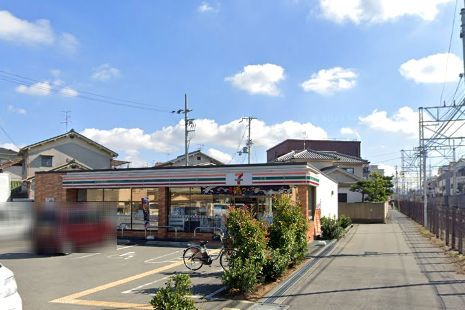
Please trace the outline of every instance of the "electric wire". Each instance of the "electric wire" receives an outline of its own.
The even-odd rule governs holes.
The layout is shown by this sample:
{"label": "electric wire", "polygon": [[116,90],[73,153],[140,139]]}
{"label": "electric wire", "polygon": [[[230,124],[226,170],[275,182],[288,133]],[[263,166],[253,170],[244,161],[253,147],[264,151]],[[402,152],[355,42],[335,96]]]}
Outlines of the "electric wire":
{"label": "electric wire", "polygon": [[455,28],[456,15],[457,15],[458,0],[456,0],[455,3],[453,18],[452,26],[449,40],[447,56],[446,57],[446,63],[445,67],[444,80],[441,93],[439,104],[442,104],[443,95],[445,90],[447,73],[448,69],[448,64],[449,56],[452,44],[452,40]]}
{"label": "electric wire", "polygon": [[[142,103],[132,100],[116,98],[87,91],[78,90],[73,88],[77,93],[76,97],[87,100],[109,104],[145,110],[151,110],[153,111],[170,113],[172,109]],[[52,92],[59,95],[65,88],[58,89],[56,86],[51,84],[46,81],[42,81],[21,75],[0,70],[0,80],[29,87],[33,87],[46,92]],[[47,86],[40,85],[39,83],[47,83]]]}

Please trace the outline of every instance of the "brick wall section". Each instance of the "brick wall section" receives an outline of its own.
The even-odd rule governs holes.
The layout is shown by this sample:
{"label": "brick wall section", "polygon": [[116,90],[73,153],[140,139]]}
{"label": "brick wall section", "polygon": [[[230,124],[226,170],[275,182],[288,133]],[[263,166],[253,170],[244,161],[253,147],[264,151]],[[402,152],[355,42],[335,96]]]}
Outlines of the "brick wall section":
{"label": "brick wall section", "polygon": [[56,204],[64,204],[67,200],[67,195],[66,191],[62,186],[62,176],[66,173],[41,173],[35,175],[35,200],[34,204],[36,207],[44,204],[46,198],[54,198]]}
{"label": "brick wall section", "polygon": [[309,241],[313,240],[314,234],[314,223],[312,220],[308,220],[309,204],[309,197],[308,193],[309,189],[309,186],[305,185],[298,185],[293,191],[292,198],[299,206],[300,204],[302,214],[304,215],[307,220],[308,226],[309,227],[307,235],[307,240]]}

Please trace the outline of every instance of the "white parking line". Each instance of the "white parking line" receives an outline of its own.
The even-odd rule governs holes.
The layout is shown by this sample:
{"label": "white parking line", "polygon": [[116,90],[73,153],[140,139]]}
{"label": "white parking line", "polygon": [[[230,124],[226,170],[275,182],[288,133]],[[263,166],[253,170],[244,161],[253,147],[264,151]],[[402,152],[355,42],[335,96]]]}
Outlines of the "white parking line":
{"label": "white parking line", "polygon": [[223,291],[227,289],[226,288],[225,286],[223,287],[222,287],[215,291],[205,296],[204,295],[204,299],[209,300],[214,296]]}
{"label": "white parking line", "polygon": [[132,246],[125,246],[117,248],[119,247],[117,247],[116,251],[117,249],[117,251],[129,248],[134,247],[134,245],[130,245]]}
{"label": "white parking line", "polygon": [[125,252],[127,253],[119,254],[114,254],[107,256],[107,258],[114,259],[125,259],[125,260],[133,258],[137,254],[134,252]]}
{"label": "white parking line", "polygon": [[204,296],[200,295],[188,295],[188,297],[195,299],[200,299]]}
{"label": "white parking line", "polygon": [[166,276],[162,278],[145,284],[138,286],[132,289],[121,292],[123,294],[132,294],[139,289],[144,287],[161,281],[166,279],[170,277],[171,276]]}
{"label": "white parking line", "polygon": [[[159,261],[158,260],[165,257],[182,252],[182,250],[178,250],[178,251],[173,252],[163,255],[148,259],[143,262],[149,264],[161,263],[174,262],[173,260],[169,260]],[[182,258],[180,257],[174,257],[177,258]],[[176,259],[175,261],[177,261]]]}
{"label": "white parking line", "polygon": [[93,253],[89,254],[77,257],[73,257],[70,259],[81,259],[85,258],[90,257],[101,254],[102,253]]}

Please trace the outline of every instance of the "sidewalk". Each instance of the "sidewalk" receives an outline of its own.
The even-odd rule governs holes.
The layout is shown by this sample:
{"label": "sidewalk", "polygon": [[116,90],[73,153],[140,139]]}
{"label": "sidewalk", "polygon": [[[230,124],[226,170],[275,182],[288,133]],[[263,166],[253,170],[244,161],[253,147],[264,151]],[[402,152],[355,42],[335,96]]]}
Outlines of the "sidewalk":
{"label": "sidewalk", "polygon": [[[357,309],[465,309],[465,276],[457,274],[453,266],[442,250],[432,245],[429,240],[421,236],[415,223],[397,211],[390,210],[391,221],[387,224],[375,224],[355,225],[343,239],[338,242],[334,248],[323,255],[314,257],[315,261],[309,269],[285,291],[275,290],[265,300],[273,303],[256,304],[234,301],[215,303],[216,309],[228,308],[243,309]],[[214,309],[204,304],[206,309]]]}

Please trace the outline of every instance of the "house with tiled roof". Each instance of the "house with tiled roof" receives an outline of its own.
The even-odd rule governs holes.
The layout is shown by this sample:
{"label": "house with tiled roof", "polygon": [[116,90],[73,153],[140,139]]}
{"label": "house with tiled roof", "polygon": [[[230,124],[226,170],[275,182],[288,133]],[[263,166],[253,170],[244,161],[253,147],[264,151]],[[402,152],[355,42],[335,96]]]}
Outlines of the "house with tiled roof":
{"label": "house with tiled roof", "polygon": [[334,180],[338,183],[338,198],[339,202],[361,202],[362,198],[360,193],[352,192],[349,190],[352,185],[366,177],[368,171],[369,161],[363,159],[357,156],[342,153],[335,151],[324,151],[308,149],[302,150],[293,150],[275,159],[275,162],[305,162],[310,164],[318,169],[324,174]]}
{"label": "house with tiled roof", "polygon": [[[224,165],[224,163],[204,153],[200,150],[196,150],[188,153],[188,160],[189,166],[198,166],[219,165]],[[156,164],[157,167],[170,167],[185,166],[185,161],[186,157],[185,154],[180,155],[173,159],[165,162]]]}
{"label": "house with tiled roof", "polygon": [[7,171],[15,167],[20,167],[20,178],[23,182],[23,191],[27,191],[29,198],[33,199],[34,195],[34,180],[36,172],[47,171],[72,170],[82,170],[107,169],[116,168],[116,165],[121,165],[129,162],[116,160],[117,153],[89,138],[88,138],[72,129],[63,134],[34,143],[21,148],[17,153],[15,157],[0,163],[0,171]]}

